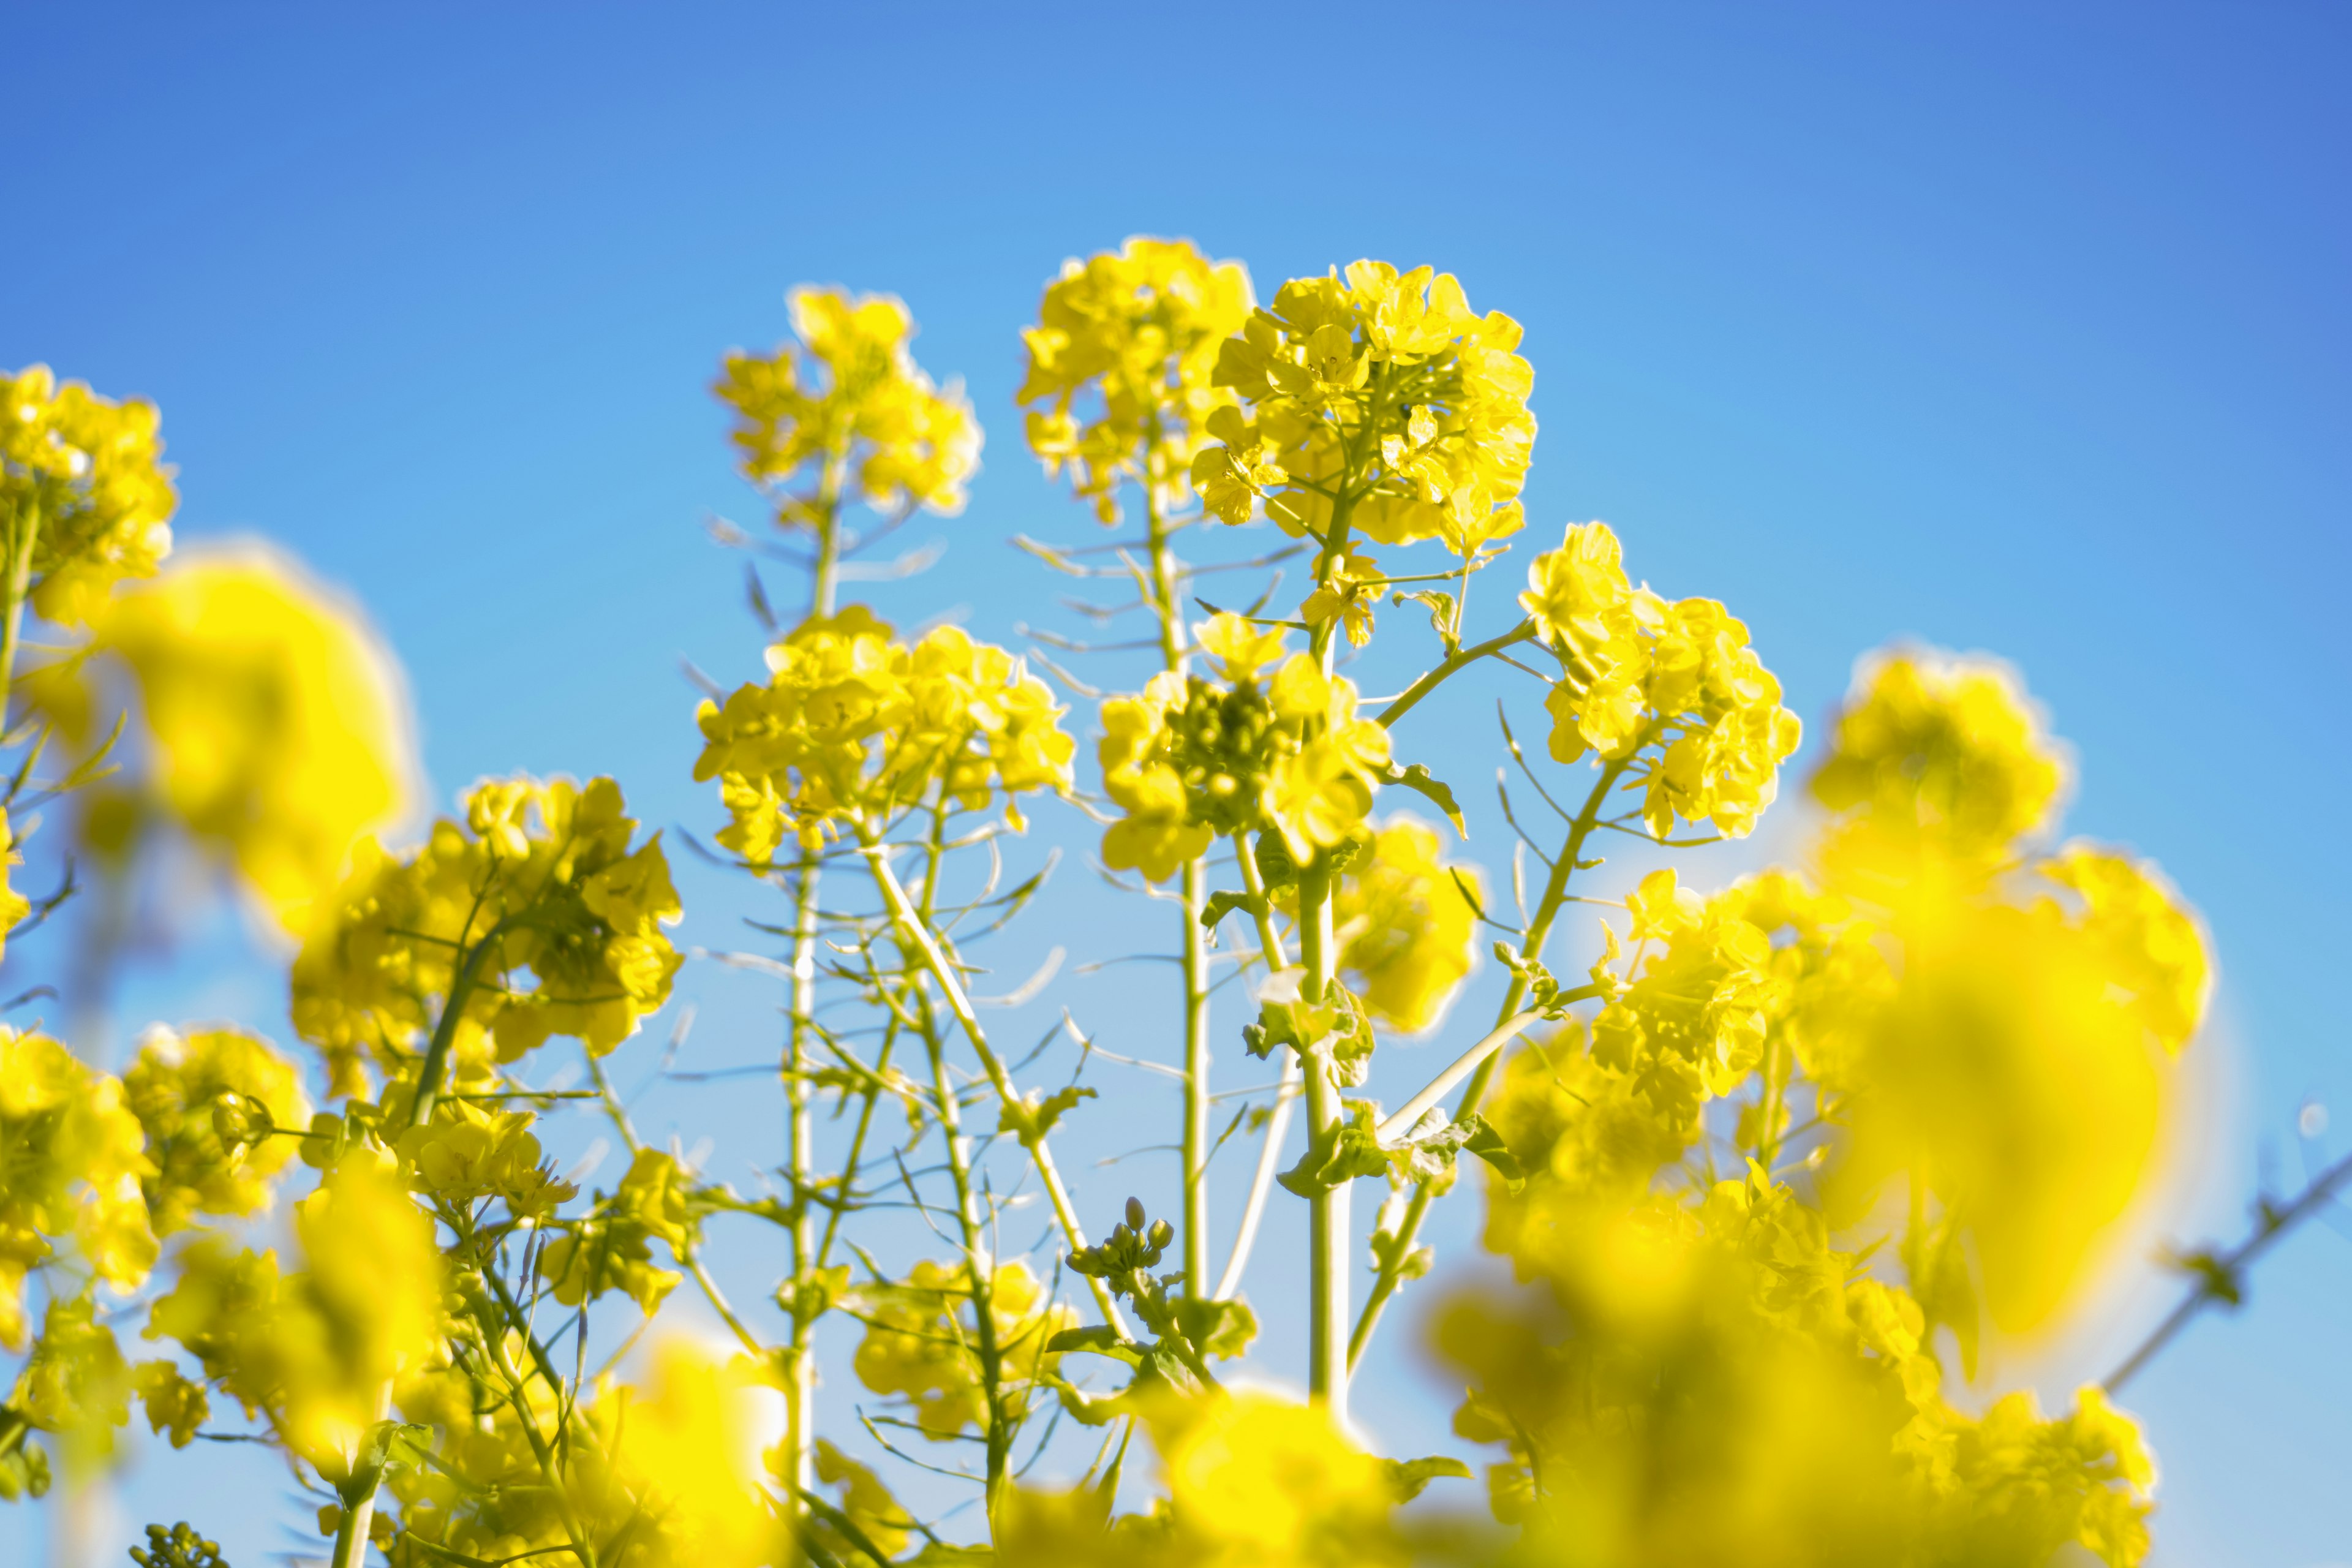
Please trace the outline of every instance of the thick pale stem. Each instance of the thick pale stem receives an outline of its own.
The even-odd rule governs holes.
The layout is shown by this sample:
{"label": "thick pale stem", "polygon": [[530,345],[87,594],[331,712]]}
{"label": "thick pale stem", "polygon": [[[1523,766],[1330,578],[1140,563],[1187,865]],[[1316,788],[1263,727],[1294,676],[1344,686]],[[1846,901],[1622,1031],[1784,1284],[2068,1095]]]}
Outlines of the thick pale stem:
{"label": "thick pale stem", "polygon": [[23,616],[29,594],[32,568],[41,521],[38,508],[27,502],[20,513],[6,542],[8,556],[5,565],[5,605],[0,605],[0,724],[5,724],[6,699],[11,693],[15,666],[20,647]]}
{"label": "thick pale stem", "polygon": [[[805,1287],[816,1256],[814,1217],[808,1199],[814,1177],[814,1121],[808,1075],[812,1064],[808,1037],[815,1005],[815,960],[819,859],[814,853],[803,853],[797,869],[788,1069],[785,1087],[788,1109],[787,1150],[793,1199],[791,1248],[795,1281]],[[788,1482],[796,1499],[814,1487],[815,1372],[811,1344],[814,1320],[795,1312],[792,1325],[786,1372]]]}
{"label": "thick pale stem", "polygon": [[[887,848],[868,838],[863,851],[894,920],[931,973],[1003,1106],[1027,1109],[975,1016],[955,968],[945,957],[929,928],[915,910],[888,864]],[[1044,1136],[1024,1141],[1067,1245],[1074,1253],[1087,1248],[1083,1229]],[[1088,1282],[1104,1319],[1122,1338],[1132,1338],[1129,1324],[1104,1280],[1091,1276]]]}
{"label": "thick pale stem", "polygon": [[[1241,1223],[1228,1261],[1213,1296],[1218,1300],[1231,1300],[1238,1290],[1276,1176],[1285,1139],[1304,1074],[1296,1053],[1285,1054],[1280,1083]],[[1235,833],[1232,840],[1246,891],[1251,895],[1263,970],[1269,975],[1289,966],[1282,939],[1276,927],[1262,874],[1247,833]]]}
{"label": "thick pale stem", "polygon": [[1213,1293],[1213,1300],[1229,1300],[1237,1293],[1274,1185],[1287,1130],[1304,1076],[1297,1055],[1291,1053],[1284,1061],[1276,1103],[1270,1114],[1248,1198],[1225,1268]]}
{"label": "thick pale stem", "polygon": [[[1350,1221],[1349,1184],[1343,1182],[1318,1192],[1310,1201],[1310,1307],[1309,1394],[1326,1406],[1335,1423],[1346,1421]],[[1306,972],[1300,993],[1308,1003],[1320,1005],[1328,994],[1336,959],[1328,872],[1318,868],[1304,873],[1299,884],[1301,956]],[[1306,1097],[1311,1139],[1318,1147],[1333,1135],[1342,1114],[1339,1090],[1327,1052],[1311,1051],[1304,1065]]]}
{"label": "thick pale stem", "polygon": [[[1518,949],[1522,962],[1539,961],[1557,917],[1568,900],[1568,889],[1584,845],[1594,830],[1608,796],[1631,763],[1631,757],[1605,765],[1572,825]],[[1385,1306],[1402,1281],[1393,1268],[1381,1269],[1350,1339],[1348,1355],[1351,1367],[1369,1342]],[[1475,1063],[1456,1110],[1457,1119],[1476,1110],[1500,1061],[1500,1050],[1488,1050]],[[1408,1257],[1429,1206],[1429,1189],[1424,1186],[1415,1191],[1399,1225],[1395,1258]],[[1525,973],[1514,973],[1497,1013],[1498,1030],[1517,1015],[1527,996],[1528,982]]]}
{"label": "thick pale stem", "polygon": [[1182,1234],[1186,1294],[1197,1297],[1205,1293],[1210,1257],[1207,1179],[1212,1101],[1206,933],[1198,918],[1206,898],[1206,868],[1197,858],[1182,867],[1185,1063],[1184,1090]]}

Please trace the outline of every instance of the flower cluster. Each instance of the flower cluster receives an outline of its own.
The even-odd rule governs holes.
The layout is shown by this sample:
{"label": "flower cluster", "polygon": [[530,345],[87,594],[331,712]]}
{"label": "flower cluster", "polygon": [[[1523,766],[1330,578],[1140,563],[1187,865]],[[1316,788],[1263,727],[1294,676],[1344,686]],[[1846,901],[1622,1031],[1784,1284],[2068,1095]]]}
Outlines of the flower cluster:
{"label": "flower cluster", "polygon": [[1987,872],[2004,862],[2015,846],[2045,826],[2055,812],[2067,779],[2067,764],[2010,672],[1996,663],[1906,651],[1868,663],[1837,723],[1833,753],[1811,781],[1814,797],[1843,818],[1840,840],[1831,851],[1849,871],[1900,878],[1914,871],[1924,856],[1949,867]]}
{"label": "flower cluster", "polygon": [[969,1265],[922,1260],[904,1283],[864,1286],[855,1295],[867,1330],[852,1360],[856,1375],[867,1390],[908,1402],[916,1426],[930,1441],[950,1441],[970,1427],[989,1428],[992,1424],[981,1375],[980,1357],[984,1352],[999,1361],[998,1380],[1021,1391],[1055,1373],[1061,1357],[1047,1346],[1055,1335],[1078,1322],[1072,1309],[1052,1300],[1024,1263],[1015,1260],[994,1268],[988,1281],[986,1332],[972,1315],[979,1297]]}
{"label": "flower cluster", "polygon": [[480,783],[464,799],[466,821],[440,820],[421,849],[395,858],[363,839],[343,886],[325,901],[293,965],[293,1018],[299,1033],[327,1054],[339,1095],[364,1088],[363,1058],[397,1076],[411,1073],[434,1024],[447,1031],[461,1075],[479,1069],[489,1057],[511,1062],[555,1034],[578,1037],[599,1055],[612,1050],[667,1000],[680,957],[663,929],[681,914],[657,833],[632,850],[635,826],[613,780],[541,782],[523,777]]}
{"label": "flower cluster", "polygon": [[[121,859],[139,819],[157,815],[201,841],[227,850],[243,879],[288,931],[299,933],[316,900],[334,888],[354,841],[406,812],[415,747],[397,669],[354,613],[284,559],[254,547],[178,563],[153,583],[118,594],[93,614],[92,652],[121,660],[136,688],[149,742],[138,793],[96,790],[85,816],[84,837],[103,859]],[[68,742],[85,742],[95,730],[85,652],[30,676],[38,699]]]}
{"label": "flower cluster", "polygon": [[232,1028],[209,1028],[181,1034],[160,1026],[143,1036],[137,1058],[123,1076],[124,1100],[142,1130],[152,1173],[144,1181],[154,1232],[166,1236],[187,1227],[198,1214],[238,1217],[265,1212],[272,1202],[274,1180],[298,1152],[292,1135],[307,1128],[311,1113],[295,1065],[255,1036]]}
{"label": "flower cluster", "polygon": [[[1864,1276],[1859,1256],[1835,1249],[1820,1212],[1761,1174],[1703,1184],[1685,1200],[1664,1195],[1605,1203],[1572,1188],[1577,1163],[1528,1144],[1549,1224],[1517,1230],[1510,1256],[1551,1300],[1461,1297],[1440,1322],[1440,1352],[1471,1380],[1455,1430],[1507,1450],[1487,1474],[1495,1517],[1523,1527],[1528,1561],[1581,1553],[1604,1562],[2042,1563],[2069,1544],[2120,1568],[2145,1555],[2152,1470],[2137,1429],[2086,1387],[2069,1414],[2045,1420],[2022,1394],[1972,1419],[1946,1403],[1920,1306],[1903,1289]],[[1541,1069],[1514,1075],[1513,1094],[1563,1102],[1569,1122],[1583,1112]]]}
{"label": "flower cluster", "polygon": [[[680,1336],[656,1342],[645,1381],[633,1386],[609,1375],[596,1380],[570,1410],[542,1382],[527,1382],[528,1393],[477,1411],[467,1378],[450,1371],[405,1386],[401,1413],[444,1434],[432,1463],[399,1467],[387,1485],[401,1504],[401,1531],[387,1549],[394,1568],[577,1553],[573,1542],[622,1568],[756,1568],[777,1562],[786,1548],[777,1509],[759,1482],[757,1379],[744,1359],[723,1360]],[[551,1476],[536,1444],[566,1426],[567,1462]],[[501,1346],[488,1353],[503,1365],[513,1351]]]}
{"label": "flower cluster", "polygon": [[706,742],[694,772],[698,782],[718,777],[731,822],[718,839],[753,864],[765,865],[786,841],[814,852],[835,833],[881,818],[920,800],[934,784],[965,809],[980,810],[1000,797],[1010,823],[1023,825],[1015,795],[1068,787],[1075,742],[1062,731],[1049,689],[1015,657],[951,626],[937,628],[909,647],[861,605],[834,615],[811,620],[769,650],[770,681],[740,687],[723,704],[705,701],[697,715]]}
{"label": "flower cluster", "polygon": [[1717,601],[1693,598],[1672,603],[1627,581],[1617,538],[1604,523],[1570,526],[1559,549],[1538,555],[1528,569],[1529,590],[1519,597],[1539,637],[1558,655],[1563,673],[1547,700],[1552,757],[1569,763],[1591,752],[1609,763],[1627,762],[1644,778],[1642,815],[1653,836],[1664,838],[1677,817],[1687,823],[1711,822],[1726,836],[1745,836],[1777,794],[1779,766],[1800,744],[1801,722],[1780,704],[1780,686],[1749,647],[1748,629]]}
{"label": "flower cluster", "polygon": [[[1254,306],[1247,271],[1237,262],[1209,262],[1191,243],[1135,237],[1117,251],[1070,262],[1045,292],[1038,325],[1024,331],[1027,370],[1016,401],[1033,406],[1025,424],[1028,443],[1052,474],[1066,468],[1076,491],[1106,524],[1118,521],[1117,488],[1123,482],[1139,482],[1164,498],[1187,479],[1192,458],[1206,441],[1209,414],[1232,403],[1232,394],[1210,384],[1222,342],[1240,330]],[[1078,401],[1091,393],[1098,402],[1090,411]]]}
{"label": "flower cluster", "polygon": [[58,385],[47,365],[0,374],[0,538],[11,551],[28,550],[32,605],[44,618],[61,626],[80,626],[93,617],[118,580],[152,574],[172,547],[169,520],[177,505],[170,468],[160,462],[159,411],[144,400],[112,402],[76,381]]}
{"label": "flower cluster", "polygon": [[1233,389],[1248,407],[1216,410],[1206,426],[1215,442],[1193,458],[1192,478],[1209,510],[1228,522],[1243,522],[1258,504],[1286,531],[1337,543],[1333,524],[1343,521],[1375,541],[1395,544],[1438,537],[1463,556],[1523,525],[1520,494],[1537,428],[1527,405],[1533,371],[1517,353],[1522,329],[1506,314],[1472,312],[1458,280],[1424,267],[1402,275],[1389,264],[1360,259],[1341,274],[1290,280],[1221,348],[1213,384]]}
{"label": "flower cluster", "polygon": [[1370,829],[1367,842],[1345,862],[1333,893],[1334,935],[1340,945],[1338,967],[1374,1018],[1403,1034],[1417,1034],[1433,1027],[1473,966],[1476,952],[1476,904],[1483,887],[1475,868],[1444,864],[1438,831],[1409,814],[1400,813]]}
{"label": "flower cluster", "polygon": [[219,1234],[204,1235],[183,1254],[178,1282],[152,1309],[146,1337],[174,1339],[200,1363],[208,1380],[273,1426],[281,1440],[329,1474],[345,1473],[356,1460],[361,1436],[376,1419],[381,1390],[427,1370],[443,1344],[442,1258],[430,1217],[409,1197],[385,1162],[370,1151],[356,1151],[295,1209],[295,1235],[307,1268],[281,1275],[273,1253],[233,1252]]}
{"label": "flower cluster", "polygon": [[0,1344],[22,1350],[29,1326],[23,1298],[26,1273],[50,1260],[57,1240],[71,1239],[82,1263],[104,1282],[124,1291],[140,1286],[155,1262],[158,1249],[140,1182],[153,1173],[139,1117],[127,1101],[122,1081],[88,1068],[57,1039],[0,1026]]}
{"label": "flower cluster", "polygon": [[[960,511],[982,445],[981,430],[958,384],[939,388],[913,362],[908,347],[915,327],[903,303],[887,296],[853,297],[839,289],[800,289],[789,297],[797,346],[784,345],[771,355],[730,354],[716,392],[739,416],[733,437],[747,476],[780,487],[814,471],[826,505],[851,476],[864,497],[876,507],[917,506],[949,514]],[[796,508],[812,498],[787,499],[782,521],[812,521]]]}
{"label": "flower cluster", "polygon": [[1283,659],[1280,630],[1261,632],[1242,617],[1222,613],[1195,629],[1202,648],[1223,662],[1223,682],[1166,672],[1153,678],[1140,695],[1106,700],[1101,712],[1106,732],[1097,748],[1107,791],[1125,815],[1106,832],[1102,848],[1106,866],[1160,880],[1203,850],[1213,836],[1275,829],[1298,866],[1354,836],[1391,764],[1388,731],[1359,715],[1357,688],[1344,677],[1326,676],[1311,657],[1296,654]]}

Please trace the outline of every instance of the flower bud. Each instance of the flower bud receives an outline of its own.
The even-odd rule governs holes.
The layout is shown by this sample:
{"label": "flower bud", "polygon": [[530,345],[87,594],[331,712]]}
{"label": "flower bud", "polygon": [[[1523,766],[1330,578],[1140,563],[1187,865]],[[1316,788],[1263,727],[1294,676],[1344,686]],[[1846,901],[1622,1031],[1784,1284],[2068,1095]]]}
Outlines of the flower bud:
{"label": "flower bud", "polygon": [[273,1125],[267,1109],[252,1098],[234,1091],[223,1091],[214,1100],[211,1114],[214,1129],[225,1148],[233,1151],[258,1142],[269,1133]]}
{"label": "flower bud", "polygon": [[1172,1226],[1164,1218],[1152,1224],[1148,1234],[1148,1245],[1155,1251],[1164,1249],[1171,1243],[1174,1234]]}
{"label": "flower bud", "polygon": [[1139,1199],[1131,1196],[1125,1203],[1125,1217],[1127,1226],[1131,1231],[1141,1232],[1146,1226],[1146,1211]]}

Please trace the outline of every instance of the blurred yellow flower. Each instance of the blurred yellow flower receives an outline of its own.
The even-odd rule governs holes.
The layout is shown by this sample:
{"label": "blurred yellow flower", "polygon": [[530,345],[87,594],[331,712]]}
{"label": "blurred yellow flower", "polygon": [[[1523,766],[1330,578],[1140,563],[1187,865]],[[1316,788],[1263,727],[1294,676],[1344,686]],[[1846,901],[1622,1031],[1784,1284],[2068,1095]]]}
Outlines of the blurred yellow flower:
{"label": "blurred yellow flower", "polygon": [[47,366],[36,364],[12,374],[0,372],[0,542],[13,557],[22,550],[32,605],[43,618],[60,626],[79,626],[96,617],[114,584],[122,578],[152,575],[172,547],[169,521],[177,503],[170,468],[162,464],[157,408],[142,400],[113,403],[78,381],[58,384]]}
{"label": "blurred yellow flower", "polygon": [[352,608],[275,552],[248,546],[185,559],[152,584],[124,591],[95,617],[95,647],[121,658],[135,679],[152,750],[147,785],[158,807],[196,838],[226,848],[245,880],[287,931],[299,933],[314,903],[335,886],[355,841],[391,824],[407,811],[416,766],[405,694],[397,667]]}

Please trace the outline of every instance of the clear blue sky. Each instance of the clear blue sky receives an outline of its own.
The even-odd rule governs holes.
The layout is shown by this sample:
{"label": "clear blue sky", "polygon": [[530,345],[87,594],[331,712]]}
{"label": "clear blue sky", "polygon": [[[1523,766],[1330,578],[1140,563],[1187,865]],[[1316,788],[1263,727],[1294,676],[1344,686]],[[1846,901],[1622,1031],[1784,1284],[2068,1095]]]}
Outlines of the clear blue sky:
{"label": "clear blue sky", "polygon": [[[919,358],[966,381],[991,437],[986,468],[939,572],[883,596],[909,618],[952,602],[1000,639],[1054,591],[1003,539],[1088,532],[1019,447],[1016,331],[1060,260],[1140,232],[1186,235],[1276,284],[1363,255],[1438,266],[1526,323],[1542,431],[1528,500],[1540,531],[1598,515],[1620,529],[1637,577],[1730,603],[1810,721],[1834,703],[1857,654],[1898,636],[2001,653],[2021,666],[2082,759],[2073,828],[2155,855],[2206,913],[2222,962],[2219,1150],[2193,1224],[2234,1230],[2265,1141],[2292,1181],[2296,1107],[2352,1095],[2341,1009],[2352,838],[2323,810],[2352,771],[2346,530],[2352,492],[2351,11],[2315,5],[1378,7],[80,6],[14,5],[0,19],[0,100],[15,130],[0,166],[0,357],[157,398],[184,483],[183,538],[265,532],[361,593],[409,668],[438,798],[489,771],[615,771],[653,822],[708,828],[678,656],[734,679],[756,665],[731,560],[702,541],[706,514],[745,510],[705,387],[720,351],[783,335],[782,289],[806,279],[900,293],[923,322]],[[2244,1315],[2202,1323],[2132,1391],[2165,1463],[2159,1560],[2296,1568],[2352,1560],[2352,1358],[2341,1333],[2352,1246],[2317,1227],[2262,1269]],[[278,1481],[209,1455],[210,1495],[145,1475],[131,1505],[207,1510],[241,1568],[287,1546]],[[181,964],[196,1012],[280,1006],[262,981]],[[1366,1415],[1443,1408],[1399,1347]],[[740,999],[719,1011],[751,1030],[710,1059],[757,1060],[769,1023]],[[1466,720],[1409,739],[1432,759],[1489,739]],[[2130,1326],[2118,1323],[2053,1376],[2095,1375]],[[39,1537],[11,1510],[0,1548]]]}

